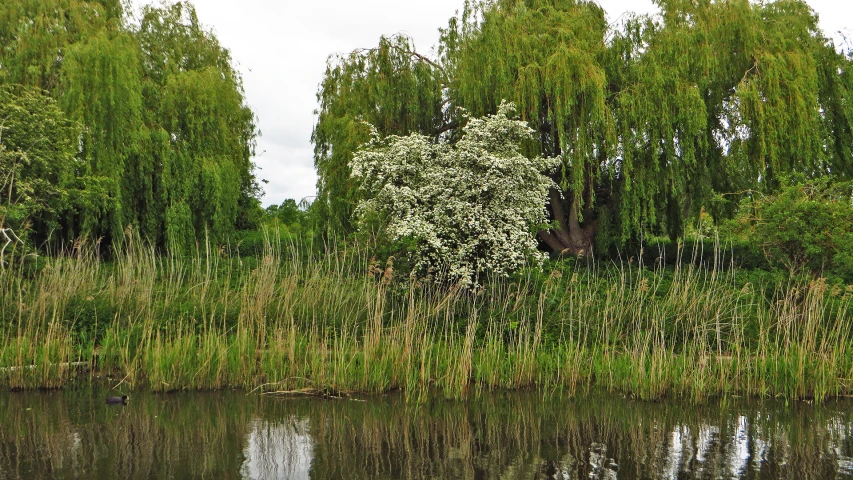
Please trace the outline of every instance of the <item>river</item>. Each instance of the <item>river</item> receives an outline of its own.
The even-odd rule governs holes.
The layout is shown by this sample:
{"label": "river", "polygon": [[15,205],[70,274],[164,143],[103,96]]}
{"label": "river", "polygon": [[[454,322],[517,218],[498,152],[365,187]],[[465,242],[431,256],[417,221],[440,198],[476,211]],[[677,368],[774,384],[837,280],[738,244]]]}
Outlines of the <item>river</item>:
{"label": "river", "polygon": [[322,479],[702,479],[733,478],[765,479],[820,479],[853,478],[853,400],[830,401],[823,404],[742,399],[712,400],[697,406],[681,401],[642,402],[604,393],[574,398],[531,392],[492,392],[478,394],[463,402],[436,398],[419,405],[407,404],[400,394],[357,399],[279,398],[229,391],[161,394],[131,391],[128,405],[107,405],[103,399],[116,393],[89,387],[45,392],[4,392],[0,397],[0,479],[56,478],[107,479],[191,478]]}

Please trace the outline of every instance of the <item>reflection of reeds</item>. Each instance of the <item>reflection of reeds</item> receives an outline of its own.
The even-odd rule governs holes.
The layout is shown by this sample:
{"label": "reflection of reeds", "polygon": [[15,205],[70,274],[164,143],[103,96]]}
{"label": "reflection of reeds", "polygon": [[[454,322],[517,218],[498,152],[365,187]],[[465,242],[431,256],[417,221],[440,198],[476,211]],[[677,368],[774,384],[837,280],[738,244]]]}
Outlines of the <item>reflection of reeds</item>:
{"label": "reflection of reeds", "polygon": [[267,413],[280,409],[308,419],[312,448],[311,473],[318,478],[388,479],[477,478],[608,478],[603,470],[617,470],[619,478],[733,478],[749,470],[762,472],[759,478],[823,478],[828,474],[840,471],[839,455],[849,454],[849,445],[844,442],[851,429],[847,416],[831,409],[806,409],[794,412],[778,403],[747,406],[738,404],[685,407],[669,403],[641,403],[601,396],[567,398],[560,396],[544,398],[538,395],[491,393],[463,403],[434,400],[417,407],[398,398],[365,403],[343,402],[297,402],[271,406]]}
{"label": "reflection of reeds", "polygon": [[193,477],[238,478],[242,460],[239,456],[254,406],[243,405],[238,401],[222,402],[219,395],[209,395],[181,403],[168,396],[134,396],[129,407],[111,407],[104,404],[103,396],[86,390],[61,394],[13,394],[0,398],[0,470],[13,478],[103,478],[188,478]]}
{"label": "reflection of reeds", "polygon": [[644,398],[678,395],[696,399],[722,394],[823,398],[853,392],[853,356],[849,325],[853,293],[818,280],[808,284],[773,285],[769,292],[761,285],[736,280],[737,271],[690,265],[668,270],[642,269],[632,263],[597,269],[564,267],[542,278],[538,271],[512,280],[497,280],[479,292],[394,280],[392,262],[364,273],[365,256],[357,251],[341,251],[315,257],[293,246],[270,245],[259,258],[223,258],[216,249],[204,244],[193,258],[162,256],[131,238],[111,263],[103,263],[83,245],[71,256],[50,258],[40,271],[24,260],[0,274],[0,382],[13,388],[60,387],[78,372],[66,366],[75,361],[92,362],[100,371],[121,372],[126,385],[163,390],[266,386],[275,389],[311,387],[378,393],[397,389],[422,402],[433,388],[452,398],[468,395],[472,385],[490,389],[535,387],[581,393],[594,385]]}
{"label": "reflection of reeds", "polygon": [[758,478],[832,479],[849,467],[853,434],[848,405],[829,402],[818,408],[804,403],[713,401],[697,406],[667,402],[641,402],[605,395],[567,397],[530,392],[473,394],[466,403],[435,398],[416,405],[396,395],[373,398],[366,402],[301,399],[273,400],[240,392],[134,394],[128,407],[103,405],[104,393],[84,389],[44,393],[15,393],[0,397],[0,472],[12,478],[236,478],[252,475],[258,478],[286,478],[310,471],[311,478],[391,479],[556,478],[606,478],[606,470],[618,471],[619,478],[728,478],[746,475]]}

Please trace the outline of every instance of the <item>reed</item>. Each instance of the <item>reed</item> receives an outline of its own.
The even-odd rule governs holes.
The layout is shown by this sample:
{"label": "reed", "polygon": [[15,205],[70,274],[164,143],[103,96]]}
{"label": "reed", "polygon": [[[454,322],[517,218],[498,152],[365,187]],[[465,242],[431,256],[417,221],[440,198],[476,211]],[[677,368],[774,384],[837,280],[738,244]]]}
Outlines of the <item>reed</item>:
{"label": "reed", "polygon": [[453,398],[465,397],[473,389],[560,389],[572,394],[596,387],[648,399],[671,395],[700,401],[710,395],[747,395],[821,399],[853,393],[852,287],[827,284],[826,280],[757,280],[716,259],[708,265],[679,261],[674,268],[649,267],[629,261],[605,265],[555,263],[547,274],[534,269],[509,279],[494,279],[479,291],[422,284],[412,279],[395,277],[392,260],[382,268],[356,248],[314,256],[300,246],[269,244],[260,258],[229,258],[210,244],[200,245],[192,257],[162,255],[130,238],[110,263],[99,260],[92,246],[80,245],[67,255],[47,258],[23,257],[0,274],[0,384],[13,388],[55,388],[96,373],[110,372],[128,386],[159,390],[241,388],[269,391],[305,388],[378,393],[400,389],[417,402],[436,391]]}

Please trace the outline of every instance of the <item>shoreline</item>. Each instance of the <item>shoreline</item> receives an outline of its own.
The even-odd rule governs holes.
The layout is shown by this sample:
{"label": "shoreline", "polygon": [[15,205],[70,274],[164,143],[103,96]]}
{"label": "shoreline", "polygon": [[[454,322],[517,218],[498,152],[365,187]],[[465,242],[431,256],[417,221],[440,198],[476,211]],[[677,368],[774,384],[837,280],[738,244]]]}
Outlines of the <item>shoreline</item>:
{"label": "shoreline", "polygon": [[[373,397],[389,394],[399,394],[416,403],[435,396],[458,400],[494,391],[532,391],[543,394],[559,393],[573,397],[599,393],[613,394],[644,401],[671,399],[699,404],[714,398],[742,397],[752,399],[777,399],[812,402],[853,397],[853,388],[832,374],[849,369],[850,365],[832,364],[814,356],[799,364],[803,375],[796,384],[786,374],[803,359],[772,356],[763,358],[703,357],[675,354],[662,356],[654,362],[641,363],[631,354],[598,355],[582,363],[578,357],[552,352],[538,352],[538,363],[532,367],[521,362],[506,362],[500,367],[524,377],[485,377],[485,361],[480,363],[480,354],[476,355],[469,381],[449,378],[456,372],[447,369],[430,378],[402,378],[399,374],[411,370],[411,365],[400,365],[399,369],[385,370],[386,375],[368,372],[371,381],[366,382],[364,372],[325,372],[328,376],[317,382],[308,376],[268,377],[261,360],[251,378],[240,378],[234,372],[222,371],[213,379],[199,373],[194,376],[169,378],[158,372],[155,376],[140,370],[130,373],[115,366],[91,368],[96,362],[88,361],[59,364],[0,368],[0,385],[9,390],[24,391],[75,388],[81,385],[107,387],[112,390],[135,391],[142,390],[156,392],[238,390],[261,395],[301,395],[325,398]],[[554,359],[561,355],[566,363],[577,365],[573,370],[542,367],[555,364]],[[757,376],[755,372],[767,372],[766,376]]]}

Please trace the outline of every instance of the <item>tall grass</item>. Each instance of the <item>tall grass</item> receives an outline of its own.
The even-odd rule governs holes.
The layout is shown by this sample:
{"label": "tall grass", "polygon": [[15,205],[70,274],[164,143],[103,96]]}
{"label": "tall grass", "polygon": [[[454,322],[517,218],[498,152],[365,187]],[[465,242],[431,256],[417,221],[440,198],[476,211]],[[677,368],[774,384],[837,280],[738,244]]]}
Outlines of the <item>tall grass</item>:
{"label": "tall grass", "polygon": [[319,389],[376,393],[399,389],[416,401],[436,390],[449,397],[462,398],[473,388],[522,388],[563,389],[570,393],[595,387],[649,399],[671,394],[699,400],[708,395],[746,395],[823,398],[853,393],[853,358],[851,334],[853,287],[830,286],[822,279],[805,282],[750,281],[734,268],[677,261],[675,268],[649,268],[629,262],[592,266],[560,263],[547,273],[532,269],[516,277],[491,281],[480,291],[421,284],[413,279],[395,278],[393,264],[377,265],[356,249],[314,256],[296,246],[269,245],[260,258],[228,258],[207,244],[189,258],[161,255],[139,242],[129,241],[111,262],[103,262],[85,245],[64,256],[39,259],[24,258],[0,273],[0,384],[13,388],[60,387],[82,375],[111,374],[126,386],[163,390],[235,387],[266,390]]}

